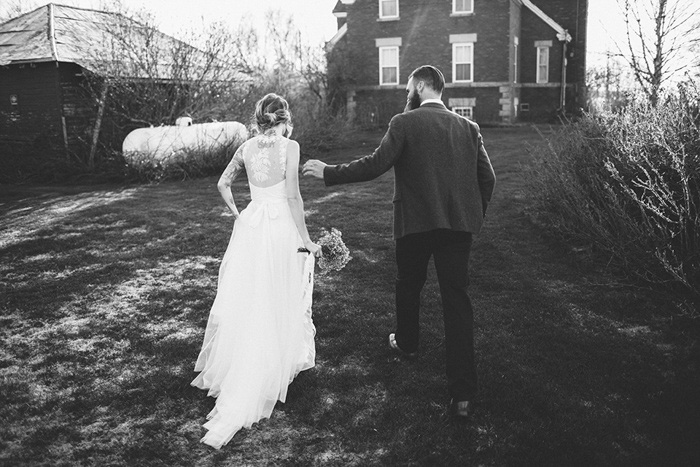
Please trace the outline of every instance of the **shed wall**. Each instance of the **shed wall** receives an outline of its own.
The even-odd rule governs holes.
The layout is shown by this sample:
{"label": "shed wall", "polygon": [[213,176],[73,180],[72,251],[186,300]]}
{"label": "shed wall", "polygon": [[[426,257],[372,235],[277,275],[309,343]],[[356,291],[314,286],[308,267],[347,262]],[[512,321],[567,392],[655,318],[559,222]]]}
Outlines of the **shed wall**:
{"label": "shed wall", "polygon": [[58,86],[58,70],[55,63],[38,63],[36,64],[14,65],[0,67],[0,144],[5,145],[5,155],[8,151],[7,147],[15,147],[28,144],[40,144],[42,147],[59,150],[63,145],[60,106],[60,90]]}

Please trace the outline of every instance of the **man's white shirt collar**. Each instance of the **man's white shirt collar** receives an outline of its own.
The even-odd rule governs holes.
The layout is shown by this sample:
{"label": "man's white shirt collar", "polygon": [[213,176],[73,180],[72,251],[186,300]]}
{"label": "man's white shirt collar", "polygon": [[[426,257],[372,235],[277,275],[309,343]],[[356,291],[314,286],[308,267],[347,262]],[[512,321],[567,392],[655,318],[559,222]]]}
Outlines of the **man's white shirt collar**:
{"label": "man's white shirt collar", "polygon": [[439,104],[444,106],[444,104],[441,99],[438,99],[433,98],[429,99],[426,99],[421,102],[421,106],[426,105],[424,104],[432,103]]}

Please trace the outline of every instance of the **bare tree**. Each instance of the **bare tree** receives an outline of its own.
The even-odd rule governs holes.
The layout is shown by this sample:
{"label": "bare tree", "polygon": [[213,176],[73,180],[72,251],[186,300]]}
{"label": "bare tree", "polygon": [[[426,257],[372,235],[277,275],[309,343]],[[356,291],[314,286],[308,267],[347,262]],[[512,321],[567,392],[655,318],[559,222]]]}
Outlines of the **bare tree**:
{"label": "bare tree", "polygon": [[[267,54],[263,53],[264,44],[262,43],[258,30],[252,25],[255,23],[246,16],[238,24],[235,28],[226,33],[222,33],[229,45],[228,52],[226,56],[227,61],[236,65],[241,72],[251,75],[261,74],[269,66]],[[223,30],[226,30],[226,26],[222,24],[218,26]]]}
{"label": "bare tree", "polygon": [[300,31],[291,17],[282,18],[280,11],[268,11],[266,15],[267,32],[266,36],[273,51],[276,67],[278,72],[283,70],[296,80],[300,78],[306,89],[316,100],[319,105],[325,105],[328,90],[327,69],[324,47],[322,44],[311,44],[305,41]]}
{"label": "bare tree", "polygon": [[231,120],[246,121],[251,114],[253,101],[264,93],[273,91],[285,95],[294,105],[298,118],[297,135],[304,130],[305,122],[316,121],[325,110],[327,90],[326,67],[323,45],[309,45],[290,17],[285,17],[278,11],[269,11],[266,16],[266,30],[258,32],[251,21],[243,20],[236,26],[217,23],[206,25],[203,30],[190,31],[180,35],[178,40],[161,34],[155,27],[153,17],[146,11],[119,14],[117,21],[110,23],[103,42],[110,46],[93,50],[96,74],[91,83],[90,93],[99,106],[106,106],[108,113],[126,130],[134,126],[172,124],[177,117],[187,114],[198,120]]}
{"label": "bare tree", "polygon": [[700,41],[700,34],[693,23],[700,10],[692,0],[625,0],[622,5],[626,30],[626,38],[625,51],[620,50],[621,54],[627,61],[639,86],[652,105],[656,105],[663,87],[668,81],[682,74],[692,63],[687,56],[687,52]]}
{"label": "bare tree", "polygon": [[147,17],[136,20],[119,16],[106,33],[109,46],[99,52],[108,56],[95,56],[96,68],[101,76],[106,76],[111,86],[139,90],[132,94],[130,99],[122,103],[123,110],[129,110],[124,116],[133,120],[153,124],[171,123],[182,113],[204,113],[211,103],[207,96],[214,98],[227,91],[228,87],[245,81],[246,73],[241,72],[237,63],[227,61],[234,55],[229,49],[230,39],[228,31],[215,24],[201,35],[205,38],[201,48],[165,35],[159,32]]}
{"label": "bare tree", "polygon": [[[0,3],[0,23],[2,23],[43,6],[47,4],[47,0],[3,0]],[[75,0],[62,0],[58,2],[62,5],[93,9],[99,9],[105,11],[125,11],[122,0],[91,0],[87,5],[85,1]]]}
{"label": "bare tree", "polygon": [[630,74],[630,70],[617,54],[612,53],[609,51],[605,54],[606,58],[605,64],[596,65],[588,68],[586,75],[586,81],[588,92],[588,105],[591,110],[608,111],[616,111],[627,106],[630,102],[635,92],[633,78]]}
{"label": "bare tree", "polygon": [[35,1],[17,0],[5,0],[0,8],[0,24],[19,16],[36,8],[39,4]]}
{"label": "bare tree", "polygon": [[[230,32],[218,23],[197,34],[191,33],[187,41],[174,38],[157,30],[153,16],[145,10],[139,12],[113,11],[98,18],[101,34],[99,40],[86,41],[83,52],[90,62],[86,68],[84,88],[88,99],[94,102],[95,116],[86,129],[83,144],[87,150],[75,155],[90,168],[95,166],[98,146],[110,151],[119,148],[124,137],[133,129],[145,126],[172,125],[180,116],[191,116],[195,121],[238,120],[242,114],[241,103],[250,91],[247,74],[241,71],[237,62],[229,62],[230,58],[235,57]],[[197,40],[198,46],[191,45]]]}

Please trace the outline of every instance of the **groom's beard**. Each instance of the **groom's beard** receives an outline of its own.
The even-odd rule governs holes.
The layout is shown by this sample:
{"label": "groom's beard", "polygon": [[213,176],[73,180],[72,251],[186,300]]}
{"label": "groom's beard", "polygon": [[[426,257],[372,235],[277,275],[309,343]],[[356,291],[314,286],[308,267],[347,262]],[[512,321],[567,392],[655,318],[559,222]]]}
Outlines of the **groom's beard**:
{"label": "groom's beard", "polygon": [[421,101],[420,97],[417,92],[416,92],[409,96],[405,110],[406,111],[414,110],[420,107],[421,103]]}

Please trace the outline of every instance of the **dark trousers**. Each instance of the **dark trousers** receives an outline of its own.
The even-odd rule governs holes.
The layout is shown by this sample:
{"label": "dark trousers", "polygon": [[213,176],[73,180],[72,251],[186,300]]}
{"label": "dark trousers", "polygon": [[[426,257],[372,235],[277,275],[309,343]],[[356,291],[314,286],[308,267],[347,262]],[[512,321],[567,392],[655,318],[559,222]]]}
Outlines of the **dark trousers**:
{"label": "dark trousers", "polygon": [[446,360],[446,368],[449,395],[456,401],[472,400],[477,390],[477,380],[474,357],[473,318],[473,310],[467,291],[469,282],[468,275],[468,264],[472,242],[472,234],[444,229],[408,235],[396,240],[396,256],[398,271],[396,286],[396,304],[397,322],[396,339],[399,346],[404,352],[413,352],[418,349],[419,339],[419,316],[420,294],[426,279],[429,260],[433,256],[442,299],[445,334]]}

